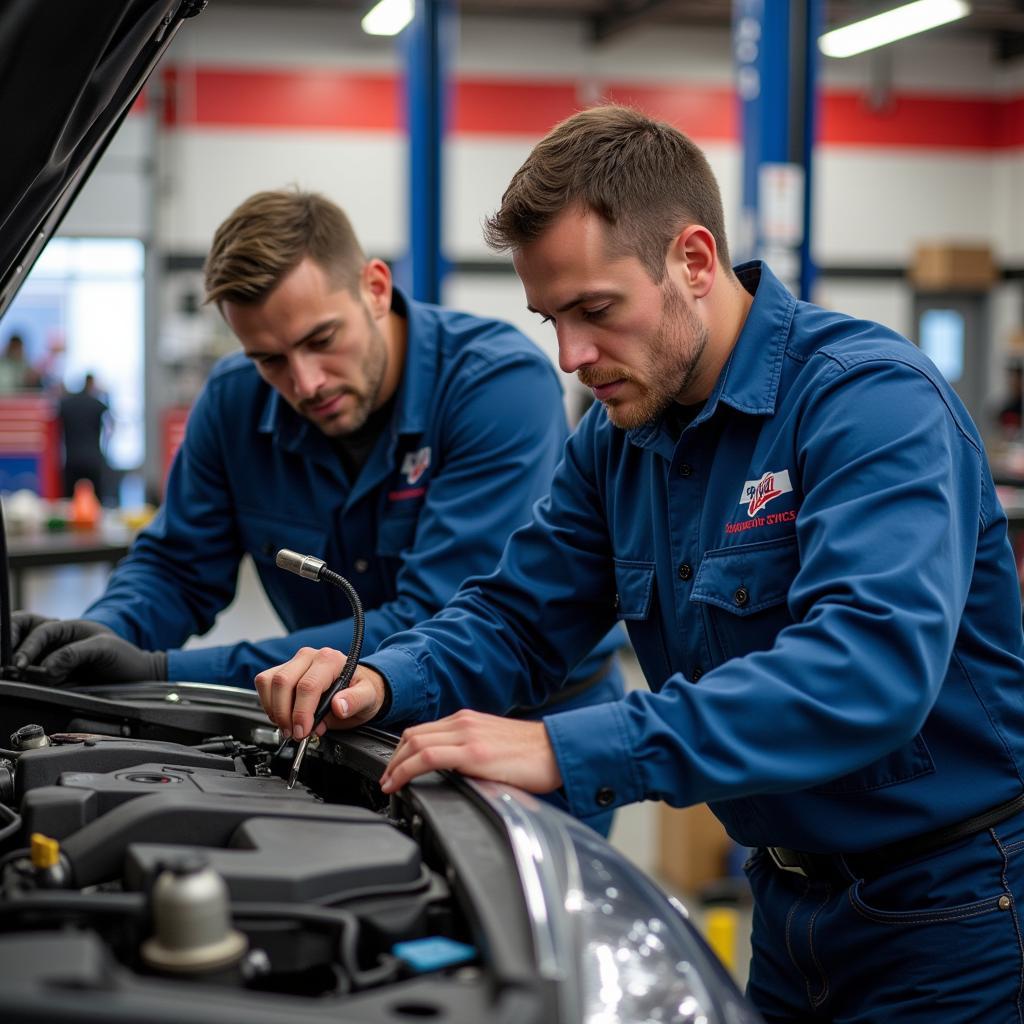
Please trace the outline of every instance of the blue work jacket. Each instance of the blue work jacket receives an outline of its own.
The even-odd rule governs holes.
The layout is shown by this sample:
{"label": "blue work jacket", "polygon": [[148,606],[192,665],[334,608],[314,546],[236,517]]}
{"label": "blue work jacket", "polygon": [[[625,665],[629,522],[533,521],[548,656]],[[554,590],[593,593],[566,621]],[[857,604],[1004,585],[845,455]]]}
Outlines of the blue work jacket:
{"label": "blue work jacket", "polygon": [[[493,569],[512,530],[529,519],[532,504],[546,493],[567,433],[560,383],[549,359],[526,337],[507,324],[413,302],[396,290],[393,307],[408,320],[407,353],[392,418],[355,480],[350,480],[329,438],[285,403],[241,352],[218,362],[191,412],[184,441],[172,467],[162,508],[112,575],[105,592],[84,614],[146,649],[168,649],[168,678],[249,686],[258,671],[291,658],[300,646],[348,648],[352,637],[351,608],[343,591],[280,570],[273,559],[280,548],[316,555],[352,582],[366,610],[363,652],[372,651],[387,635],[411,626],[439,609],[467,576]],[[249,553],[270,602],[290,633],[285,637],[209,648],[177,649],[189,636],[206,632],[234,596],[240,559]],[[570,685],[591,677],[625,638],[612,634],[569,667]],[[621,675],[614,669],[575,704],[622,696]]]}
{"label": "blue work jacket", "polygon": [[493,708],[500,710],[514,681],[519,699],[533,703],[614,619],[625,621],[650,688],[604,705],[544,717],[574,814],[649,798],[684,805],[707,801],[739,843],[831,852],[864,850],[963,819],[1021,793],[1024,746],[1024,667],[1020,595],[1006,527],[977,430],[945,379],[914,345],[886,328],[796,301],[760,262],[736,271],[754,300],[740,336],[705,406],[677,438],[660,421],[627,432],[611,425],[601,407],[592,409],[571,437],[551,489],[529,524],[514,534],[494,575],[467,584],[439,616],[389,641],[368,661],[388,678],[393,694],[387,722],[444,715],[490,684]]}

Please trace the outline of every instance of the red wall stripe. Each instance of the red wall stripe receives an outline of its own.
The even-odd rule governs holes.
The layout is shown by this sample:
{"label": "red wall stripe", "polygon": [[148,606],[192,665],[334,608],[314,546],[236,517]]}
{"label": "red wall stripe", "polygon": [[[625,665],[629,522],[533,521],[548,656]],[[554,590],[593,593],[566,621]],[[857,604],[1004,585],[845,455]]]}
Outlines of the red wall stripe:
{"label": "red wall stripe", "polygon": [[167,117],[174,124],[210,127],[352,130],[361,129],[394,131],[401,121],[400,82],[396,76],[318,71],[301,72],[174,68],[165,80],[175,85],[175,102]]}
{"label": "red wall stripe", "polygon": [[739,133],[739,105],[732,88],[686,85],[667,85],[663,86],[612,84],[604,95],[615,101],[636,106],[653,116],[675,125],[696,139],[707,141],[735,141]]}
{"label": "red wall stripe", "polygon": [[896,95],[880,110],[871,109],[862,93],[832,92],[824,98],[819,138],[825,145],[989,149],[1002,145],[1000,126],[1000,102],[989,98],[962,99],[953,97],[918,95]]}
{"label": "red wall stripe", "polygon": [[207,124],[249,126],[283,126],[300,125],[307,128],[393,129],[399,119],[398,96],[398,81],[395,77],[323,72],[273,72],[243,73],[208,70],[201,72],[197,86],[195,115],[198,123]]}
{"label": "red wall stripe", "polygon": [[999,103],[999,127],[1001,146],[1005,148],[1013,148],[1024,147],[1024,97],[1015,97]]}
{"label": "red wall stripe", "polygon": [[453,101],[452,126],[455,133],[476,134],[523,134],[540,137],[553,125],[586,105],[579,97],[575,83],[551,83],[462,80],[455,84]]}
{"label": "red wall stripe", "polygon": [[[168,124],[184,127],[297,130],[351,130],[400,131],[404,120],[401,79],[395,74],[342,72],[169,67],[164,73],[168,91],[174,98],[165,115]],[[1024,147],[1024,97],[959,97],[919,93],[896,93],[882,109],[872,109],[861,92],[829,91],[822,100],[820,139],[827,146],[984,150]],[[541,137],[554,123],[585,106],[593,95],[575,81],[500,80],[464,77],[455,84],[452,123],[455,134]],[[737,141],[739,108],[731,87],[683,83],[659,85],[611,82],[602,84],[600,98],[635,105],[682,128],[699,141]]]}

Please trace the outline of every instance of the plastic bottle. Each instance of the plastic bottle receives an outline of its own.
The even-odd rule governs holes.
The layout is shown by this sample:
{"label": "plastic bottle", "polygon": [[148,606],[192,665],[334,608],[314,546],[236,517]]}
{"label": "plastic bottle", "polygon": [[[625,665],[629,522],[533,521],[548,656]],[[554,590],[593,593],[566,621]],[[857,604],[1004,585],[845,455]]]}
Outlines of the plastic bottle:
{"label": "plastic bottle", "polygon": [[80,529],[91,529],[96,527],[100,518],[101,507],[93,486],[92,482],[86,479],[81,479],[76,482],[69,510],[69,521],[73,527]]}

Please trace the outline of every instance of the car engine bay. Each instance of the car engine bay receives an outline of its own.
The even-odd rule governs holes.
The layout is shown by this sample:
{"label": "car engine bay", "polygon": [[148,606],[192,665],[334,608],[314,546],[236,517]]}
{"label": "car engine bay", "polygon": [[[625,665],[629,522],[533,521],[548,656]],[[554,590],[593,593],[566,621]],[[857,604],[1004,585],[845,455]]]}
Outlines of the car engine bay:
{"label": "car engine bay", "polygon": [[144,684],[71,692],[0,680],[0,749],[0,1016],[3,1020],[126,1021],[417,1020],[554,1020],[550,986],[537,976],[521,885],[505,838],[483,803],[454,781],[435,776],[389,800],[376,785],[395,742],[371,730],[324,738],[310,751],[297,787],[286,790],[287,755],[277,756],[279,737],[247,692],[188,684]]}

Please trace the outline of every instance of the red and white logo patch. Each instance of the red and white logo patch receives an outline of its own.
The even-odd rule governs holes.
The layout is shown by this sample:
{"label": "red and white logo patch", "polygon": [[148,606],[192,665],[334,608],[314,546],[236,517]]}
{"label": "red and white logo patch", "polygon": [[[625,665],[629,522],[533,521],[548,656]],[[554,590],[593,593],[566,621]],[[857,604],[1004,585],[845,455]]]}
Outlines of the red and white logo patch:
{"label": "red and white logo patch", "polygon": [[747,515],[752,518],[771,501],[780,496],[793,491],[788,470],[767,472],[759,479],[745,482],[739,503],[747,506]]}
{"label": "red and white logo patch", "polygon": [[402,462],[401,471],[410,485],[415,485],[426,471],[430,464],[431,458],[431,450],[429,446],[406,454]]}

